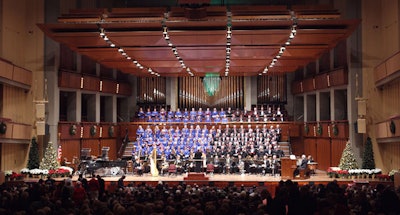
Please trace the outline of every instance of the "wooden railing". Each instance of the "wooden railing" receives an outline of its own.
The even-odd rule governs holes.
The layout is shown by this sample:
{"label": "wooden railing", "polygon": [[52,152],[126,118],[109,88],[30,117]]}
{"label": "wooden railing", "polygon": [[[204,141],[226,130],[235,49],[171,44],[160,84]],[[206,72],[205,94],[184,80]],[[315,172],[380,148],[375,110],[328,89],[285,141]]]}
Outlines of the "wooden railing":
{"label": "wooden railing", "polygon": [[104,139],[115,138],[119,136],[119,127],[117,124],[105,122],[100,123],[92,122],[59,122],[58,126],[59,136],[60,140],[69,139]]}
{"label": "wooden railing", "polygon": [[307,78],[302,80],[294,81],[292,83],[292,94],[298,94],[315,91],[316,90],[327,89],[334,86],[338,86],[347,85],[348,83],[348,74],[346,70],[342,68],[340,69],[332,70],[332,71],[325,73],[319,74],[314,77]]}
{"label": "wooden railing", "polygon": [[10,119],[4,118],[0,118],[0,124],[1,128],[0,129],[3,132],[0,132],[0,139],[23,140],[29,140],[31,139],[32,125],[21,123],[14,122]]}
{"label": "wooden railing", "polygon": [[385,60],[377,66],[376,66],[374,71],[375,83],[376,86],[379,87],[393,80],[400,78],[400,51],[392,56]]}
{"label": "wooden railing", "polygon": [[376,137],[378,140],[381,139],[399,138],[400,136],[400,115],[396,116],[394,116],[381,122],[377,123],[376,123],[375,127],[376,131]]}
{"label": "wooden railing", "polygon": [[349,136],[349,128],[348,121],[344,120],[342,121],[329,121],[311,122],[307,122],[302,125],[302,133],[304,137],[317,137],[324,138],[343,139],[347,139]]}
{"label": "wooden railing", "polygon": [[32,83],[32,72],[28,70],[14,65],[10,62],[0,59],[0,78],[2,78],[7,81],[8,85],[9,84],[28,89],[31,87]]}
{"label": "wooden railing", "polygon": [[59,87],[64,88],[79,89],[91,91],[108,93],[121,95],[130,96],[132,92],[131,87],[128,83],[119,83],[114,80],[107,80],[109,79],[102,80],[98,77],[73,72],[65,71],[59,71]]}

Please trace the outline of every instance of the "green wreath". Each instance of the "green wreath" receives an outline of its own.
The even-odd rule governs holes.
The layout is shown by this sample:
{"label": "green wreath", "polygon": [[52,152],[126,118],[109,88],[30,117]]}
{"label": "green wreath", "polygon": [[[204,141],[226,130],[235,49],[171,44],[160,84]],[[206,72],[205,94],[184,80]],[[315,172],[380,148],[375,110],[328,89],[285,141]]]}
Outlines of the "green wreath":
{"label": "green wreath", "polygon": [[7,125],[3,122],[1,122],[0,125],[0,134],[5,134],[7,130]]}
{"label": "green wreath", "polygon": [[97,132],[97,126],[96,125],[92,125],[90,128],[90,134],[91,136],[95,136]]}
{"label": "green wreath", "polygon": [[333,132],[334,136],[338,136],[339,132],[338,128],[336,124],[333,124],[332,127]]}
{"label": "green wreath", "polygon": [[113,137],[114,135],[114,127],[112,124],[108,129],[108,133],[110,137]]}
{"label": "green wreath", "polygon": [[76,125],[71,125],[69,129],[69,133],[72,137],[73,136],[76,134],[76,129],[77,129]]}
{"label": "green wreath", "polygon": [[309,125],[307,124],[305,124],[304,127],[305,134],[308,134],[309,132]]}
{"label": "green wreath", "polygon": [[390,130],[391,134],[395,134],[396,132],[396,126],[393,120],[391,120],[390,125]]}
{"label": "green wreath", "polygon": [[318,124],[317,129],[317,133],[320,137],[322,134],[322,126],[319,124]]}

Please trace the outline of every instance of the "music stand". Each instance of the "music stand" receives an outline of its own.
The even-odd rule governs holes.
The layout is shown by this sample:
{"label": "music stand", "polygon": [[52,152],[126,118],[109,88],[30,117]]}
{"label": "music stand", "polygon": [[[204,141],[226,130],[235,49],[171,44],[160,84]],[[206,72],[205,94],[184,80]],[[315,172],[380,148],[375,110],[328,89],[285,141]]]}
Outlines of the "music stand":
{"label": "music stand", "polygon": [[111,147],[102,147],[102,159],[108,161],[109,160],[109,156],[108,156],[110,148]]}
{"label": "music stand", "polygon": [[81,160],[90,160],[91,158],[91,148],[82,148],[81,151]]}

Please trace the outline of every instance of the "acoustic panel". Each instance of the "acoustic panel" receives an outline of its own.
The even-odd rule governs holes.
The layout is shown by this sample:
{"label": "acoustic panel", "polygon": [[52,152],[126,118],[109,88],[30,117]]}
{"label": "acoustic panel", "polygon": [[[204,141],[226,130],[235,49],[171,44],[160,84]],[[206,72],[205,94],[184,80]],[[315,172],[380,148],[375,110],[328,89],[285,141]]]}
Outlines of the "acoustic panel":
{"label": "acoustic panel", "polygon": [[360,133],[366,133],[366,119],[357,119],[357,132]]}

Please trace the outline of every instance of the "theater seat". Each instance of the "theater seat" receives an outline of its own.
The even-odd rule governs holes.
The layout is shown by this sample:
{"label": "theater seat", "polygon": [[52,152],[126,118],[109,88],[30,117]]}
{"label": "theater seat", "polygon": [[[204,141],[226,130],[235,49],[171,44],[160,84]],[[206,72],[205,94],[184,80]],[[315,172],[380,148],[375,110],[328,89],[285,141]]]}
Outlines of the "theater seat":
{"label": "theater seat", "polygon": [[214,172],[214,165],[210,163],[211,164],[207,164],[206,173],[213,174]]}
{"label": "theater seat", "polygon": [[174,174],[176,175],[177,173],[177,168],[175,164],[170,164],[168,168],[168,173],[169,175]]}

